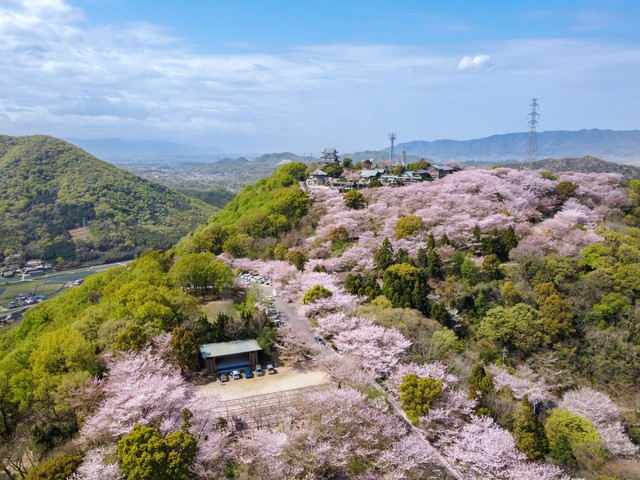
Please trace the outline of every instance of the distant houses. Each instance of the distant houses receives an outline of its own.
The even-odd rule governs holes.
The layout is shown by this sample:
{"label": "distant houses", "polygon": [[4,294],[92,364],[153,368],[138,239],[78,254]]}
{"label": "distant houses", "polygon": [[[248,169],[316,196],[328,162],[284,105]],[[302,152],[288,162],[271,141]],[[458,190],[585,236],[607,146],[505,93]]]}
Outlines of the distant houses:
{"label": "distant houses", "polygon": [[[330,174],[319,168],[309,174],[306,184],[308,188],[333,188],[343,191],[365,188],[374,180],[383,184],[396,185],[426,181],[437,180],[455,172],[455,168],[442,165],[433,165],[425,162],[425,168],[413,170],[407,170],[401,173],[395,173],[388,168],[365,168],[358,173],[350,173],[340,178],[332,178]],[[339,158],[335,149],[325,149],[321,158],[331,165]],[[372,161],[366,161],[365,166],[372,167]]]}

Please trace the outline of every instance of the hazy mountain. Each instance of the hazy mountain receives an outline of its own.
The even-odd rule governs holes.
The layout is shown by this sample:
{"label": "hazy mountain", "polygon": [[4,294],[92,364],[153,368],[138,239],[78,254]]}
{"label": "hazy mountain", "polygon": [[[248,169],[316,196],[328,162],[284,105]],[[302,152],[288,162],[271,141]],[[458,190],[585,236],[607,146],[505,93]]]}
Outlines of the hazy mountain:
{"label": "hazy mountain", "polygon": [[[635,163],[640,161],[640,130],[626,131],[600,130],[593,129],[576,131],[555,131],[541,132],[537,134],[538,158],[560,158],[592,156],[620,163]],[[396,151],[400,152],[404,145],[407,154],[425,157],[437,162],[455,161],[466,162],[490,162],[521,161],[527,157],[529,134],[525,132],[497,135],[478,139],[462,141],[448,140],[424,141],[413,141],[399,144]]]}
{"label": "hazy mountain", "polygon": [[188,156],[208,154],[219,152],[219,149],[198,147],[167,141],[148,140],[138,141],[119,139],[66,139],[70,142],[95,156],[104,158],[117,157],[160,156],[166,156],[183,155]]}
{"label": "hazy mountain", "polygon": [[159,184],[139,177],[98,159],[69,143],[49,136],[12,137],[0,135],[0,254],[22,253],[32,257],[50,260],[61,258],[67,261],[109,260],[128,257],[147,248],[166,248],[218,210],[201,201],[186,196]]}

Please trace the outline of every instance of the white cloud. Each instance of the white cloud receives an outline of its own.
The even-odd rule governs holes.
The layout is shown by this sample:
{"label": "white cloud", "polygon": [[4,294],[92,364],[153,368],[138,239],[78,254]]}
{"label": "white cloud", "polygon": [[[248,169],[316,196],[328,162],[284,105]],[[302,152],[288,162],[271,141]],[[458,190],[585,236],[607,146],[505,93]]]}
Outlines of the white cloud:
{"label": "white cloud", "polygon": [[[0,112],[3,134],[44,133],[64,137],[87,138],[115,137],[183,140],[188,137],[206,138],[209,143],[233,150],[235,144],[268,149],[277,142],[284,149],[320,149],[330,145],[343,150],[386,146],[386,132],[397,129],[403,140],[469,137],[502,132],[493,126],[491,117],[525,115],[532,95],[544,99],[546,112],[551,108],[551,96],[556,97],[559,124],[561,115],[580,114],[581,104],[590,104],[600,120],[608,108],[618,108],[615,118],[623,119],[621,104],[628,118],[637,118],[638,100],[615,102],[613,97],[634,88],[629,86],[640,73],[640,50],[635,46],[553,38],[512,40],[475,45],[416,46],[345,44],[300,45],[260,54],[249,46],[238,54],[197,53],[184,39],[171,36],[166,28],[146,23],[87,28],[81,12],[62,0],[16,0],[8,4],[0,0]],[[461,56],[472,47],[491,52],[501,63],[490,75],[461,75],[456,72],[481,72],[493,67],[489,55]],[[472,110],[489,112],[481,124],[467,113]],[[588,124],[582,115],[580,127],[613,128],[617,125]],[[613,78],[617,88],[602,88]]]}
{"label": "white cloud", "polygon": [[457,68],[461,71],[476,72],[485,71],[493,66],[489,55],[479,55],[472,57],[468,56],[463,57],[460,61]]}

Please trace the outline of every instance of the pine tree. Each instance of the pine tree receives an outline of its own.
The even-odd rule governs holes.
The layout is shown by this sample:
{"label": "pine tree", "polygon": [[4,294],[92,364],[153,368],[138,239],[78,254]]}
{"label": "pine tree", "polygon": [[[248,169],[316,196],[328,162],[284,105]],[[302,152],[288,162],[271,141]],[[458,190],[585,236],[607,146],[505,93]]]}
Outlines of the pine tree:
{"label": "pine tree", "polygon": [[544,426],[535,413],[532,405],[529,401],[526,394],[518,404],[514,420],[513,434],[515,438],[517,448],[528,456],[529,460],[539,460],[544,458],[545,454],[549,452],[549,443]]}

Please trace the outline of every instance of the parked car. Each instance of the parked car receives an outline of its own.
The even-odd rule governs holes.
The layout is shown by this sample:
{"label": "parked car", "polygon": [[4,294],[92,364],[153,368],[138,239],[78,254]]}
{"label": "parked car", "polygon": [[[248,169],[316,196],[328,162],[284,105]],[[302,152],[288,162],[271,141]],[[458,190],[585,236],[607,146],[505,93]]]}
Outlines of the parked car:
{"label": "parked car", "polygon": [[219,381],[222,383],[229,381],[229,376],[225,373],[221,373],[219,377]]}
{"label": "parked car", "polygon": [[260,364],[257,364],[255,368],[255,372],[256,376],[261,376],[265,373],[264,372]]}
{"label": "parked car", "polygon": [[277,373],[273,365],[272,364],[268,364],[266,368],[269,375]]}
{"label": "parked car", "polygon": [[253,375],[250,369],[246,369],[245,371],[244,369],[244,374],[245,378],[253,378]]}
{"label": "parked car", "polygon": [[235,380],[241,379],[241,375],[239,371],[237,370],[233,370],[231,373],[232,378]]}
{"label": "parked car", "polygon": [[316,336],[315,339],[316,343],[320,344],[321,345],[325,345],[325,341],[320,337]]}

